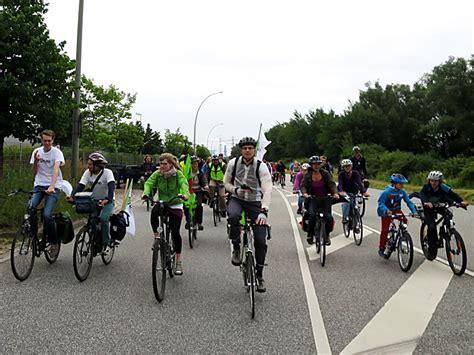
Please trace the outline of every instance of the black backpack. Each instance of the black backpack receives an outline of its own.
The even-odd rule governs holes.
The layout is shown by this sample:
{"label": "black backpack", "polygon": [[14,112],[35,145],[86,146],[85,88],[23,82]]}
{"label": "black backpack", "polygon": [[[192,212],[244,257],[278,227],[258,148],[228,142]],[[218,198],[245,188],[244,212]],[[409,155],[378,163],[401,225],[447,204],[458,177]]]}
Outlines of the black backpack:
{"label": "black backpack", "polygon": [[126,211],[121,211],[116,214],[112,214],[110,217],[110,235],[113,240],[117,240],[119,241],[123,240],[126,234],[126,230],[129,225],[129,215]]}

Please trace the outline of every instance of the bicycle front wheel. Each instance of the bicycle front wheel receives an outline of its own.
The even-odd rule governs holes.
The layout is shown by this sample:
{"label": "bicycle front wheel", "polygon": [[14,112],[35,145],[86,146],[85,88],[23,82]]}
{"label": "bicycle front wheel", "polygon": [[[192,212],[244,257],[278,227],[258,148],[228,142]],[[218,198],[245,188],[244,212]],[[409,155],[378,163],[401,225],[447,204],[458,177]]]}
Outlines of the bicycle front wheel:
{"label": "bicycle front wheel", "polygon": [[214,226],[217,227],[217,223],[219,216],[219,212],[218,203],[216,199],[214,199],[213,206],[213,218]]}
{"label": "bicycle front wheel", "polygon": [[11,255],[10,260],[12,271],[16,279],[23,281],[29,277],[33,268],[36,251],[37,246],[31,233],[21,228],[15,236],[12,242],[11,251]]}
{"label": "bicycle front wheel", "polygon": [[459,276],[464,273],[467,265],[467,255],[465,245],[463,240],[460,234],[456,231],[450,233],[449,238],[445,243],[446,247],[446,253],[448,262],[454,274]]}
{"label": "bicycle front wheel", "polygon": [[352,227],[353,235],[356,246],[360,246],[362,242],[363,236],[363,226],[362,219],[360,213],[356,208],[353,215]]}
{"label": "bicycle front wheel", "polygon": [[166,285],[167,257],[167,248],[166,244],[159,239],[155,239],[153,250],[152,261],[152,270],[153,288],[155,296],[158,302],[162,302],[164,298]]}
{"label": "bicycle front wheel", "polygon": [[326,257],[326,229],[324,223],[321,223],[319,232],[319,236],[320,252],[320,262],[322,267],[326,266],[325,265]]}
{"label": "bicycle front wheel", "polygon": [[364,217],[366,208],[366,200],[364,199],[362,199],[362,203],[360,215],[362,217]]}
{"label": "bicycle front wheel", "polygon": [[247,256],[246,261],[246,266],[247,270],[246,272],[247,276],[247,280],[249,295],[250,306],[251,318],[254,319],[255,315],[255,291],[256,287],[255,272],[254,261],[253,256],[250,252]]}
{"label": "bicycle front wheel", "polygon": [[78,233],[75,239],[73,257],[73,262],[74,272],[77,279],[82,282],[86,280],[90,272],[92,264],[93,256],[93,238],[87,226],[83,226]]}
{"label": "bicycle front wheel", "polygon": [[407,272],[411,268],[413,260],[413,244],[411,236],[408,232],[404,232],[400,237],[398,243],[398,257],[399,265],[402,271]]}
{"label": "bicycle front wheel", "polygon": [[190,249],[193,249],[194,243],[194,235],[193,237],[194,229],[194,223],[191,223],[189,224],[188,235]]}

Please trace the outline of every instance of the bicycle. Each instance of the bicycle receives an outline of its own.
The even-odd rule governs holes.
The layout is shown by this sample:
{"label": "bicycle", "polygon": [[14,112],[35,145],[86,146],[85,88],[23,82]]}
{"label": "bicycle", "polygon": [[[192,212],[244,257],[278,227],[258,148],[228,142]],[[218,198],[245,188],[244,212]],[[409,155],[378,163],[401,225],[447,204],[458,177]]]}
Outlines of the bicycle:
{"label": "bicycle", "polygon": [[279,179],[279,183],[280,183],[282,189],[284,189],[285,185],[286,178],[286,174],[284,173],[280,173]]}
{"label": "bicycle", "polygon": [[218,185],[214,188],[214,192],[211,206],[213,210],[213,218],[214,226],[217,227],[217,222],[221,222],[221,218],[220,201],[219,190],[222,186],[222,184],[216,184]]}
{"label": "bicycle", "polygon": [[[403,213],[394,213],[390,215],[391,219],[388,236],[385,249],[384,256],[385,259],[389,259],[392,253],[396,250],[398,251],[398,260],[401,271],[408,272],[412,265],[413,261],[413,242],[411,236],[408,231],[408,227],[405,221],[405,217]],[[399,221],[397,226],[395,221]],[[409,216],[415,217],[415,215],[411,215]]]}
{"label": "bicycle", "polygon": [[194,193],[194,199],[192,199],[187,207],[189,215],[188,236],[190,249],[193,249],[194,243],[197,239],[197,234],[198,228],[196,223],[195,222],[196,199],[196,195]]}
{"label": "bicycle", "polygon": [[117,241],[111,240],[108,250],[103,251],[103,247],[100,217],[100,211],[102,207],[98,200],[94,200],[92,192],[81,192],[75,194],[75,204],[76,212],[80,214],[86,214],[88,215],[86,224],[80,229],[76,236],[73,251],[73,267],[76,278],[81,282],[85,281],[88,277],[91,270],[93,258],[100,254],[102,261],[105,265],[109,265],[113,258],[116,246],[119,245]]}
{"label": "bicycle", "polygon": [[329,237],[326,232],[324,217],[324,214],[321,208],[325,201],[333,201],[333,196],[329,195],[322,198],[311,195],[308,203],[312,203],[312,200],[316,201],[315,228],[314,226],[313,236],[315,240],[316,253],[320,255],[320,263],[323,268],[325,266],[326,258],[326,242]]}
{"label": "bicycle", "polygon": [[[37,221],[35,226],[35,221],[31,212],[32,199],[33,195],[33,191],[26,191],[20,188],[7,195],[11,197],[21,193],[28,195],[28,201],[26,205],[26,210],[23,221],[18,231],[13,238],[11,249],[10,260],[12,271],[16,279],[23,281],[27,279],[31,273],[34,265],[35,257],[40,257],[43,251],[48,263],[53,264],[57,260],[60,251],[61,243],[57,243],[57,252],[54,254],[51,253],[51,244],[46,236],[44,236],[44,230],[41,239],[37,232]],[[44,209],[40,209],[36,209],[35,213],[40,216],[42,222]]]}
{"label": "bicycle", "polygon": [[[249,295],[251,319],[255,319],[255,303],[256,281],[256,263],[254,255],[254,245],[253,224],[250,219],[246,216],[245,212],[242,212],[240,239],[240,255],[241,259],[240,266],[244,283],[244,287]],[[271,239],[271,226],[267,225],[263,225],[267,228],[267,239]]]}
{"label": "bicycle", "polygon": [[155,237],[152,249],[152,276],[154,295],[158,302],[162,302],[165,296],[166,284],[166,273],[168,272],[170,278],[174,277],[173,269],[175,268],[176,260],[176,256],[172,240],[170,236],[171,231],[169,225],[169,217],[167,207],[172,204],[171,201],[183,198],[183,195],[179,194],[170,200],[170,202],[165,202],[161,200],[157,201],[154,200],[148,196],[144,197],[149,200],[152,205],[158,204],[159,208],[158,220],[159,224],[158,230],[159,234],[159,237]]}
{"label": "bicycle", "polygon": [[[433,207],[441,216],[436,222],[436,226],[440,225],[439,230],[438,248],[443,248],[443,239],[447,258],[449,265],[454,274],[459,276],[464,273],[467,265],[467,254],[464,242],[459,232],[455,228],[455,224],[453,220],[453,214],[452,207],[460,208],[465,208],[459,203],[454,203],[450,204],[446,203],[433,203]],[[422,224],[420,230],[420,241],[424,255],[428,260],[432,260],[436,258],[436,252],[434,255],[429,252],[429,248],[427,231],[428,229],[422,217]]]}
{"label": "bicycle", "polygon": [[363,227],[362,216],[360,210],[360,206],[365,199],[368,199],[359,193],[351,196],[346,196],[345,198],[350,205],[349,213],[347,223],[343,223],[343,231],[346,238],[348,238],[352,230],[355,243],[358,247],[361,245],[363,237]]}

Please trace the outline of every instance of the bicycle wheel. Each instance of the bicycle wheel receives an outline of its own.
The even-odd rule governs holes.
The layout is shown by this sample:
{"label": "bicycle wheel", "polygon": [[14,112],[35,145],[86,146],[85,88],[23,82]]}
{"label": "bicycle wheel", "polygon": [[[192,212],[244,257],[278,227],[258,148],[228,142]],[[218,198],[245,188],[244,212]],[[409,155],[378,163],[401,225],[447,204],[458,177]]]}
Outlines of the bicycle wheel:
{"label": "bicycle wheel", "polygon": [[161,242],[161,239],[155,239],[153,250],[152,259],[152,272],[153,286],[154,294],[158,302],[162,302],[164,298],[166,285],[167,255],[167,246],[165,242]]}
{"label": "bicycle wheel", "polygon": [[47,261],[51,264],[55,263],[58,258],[60,252],[61,244],[62,243],[58,243],[57,245],[57,249],[58,247],[56,254],[52,254],[51,251],[51,244],[48,242],[44,250],[44,254]]}
{"label": "bicycle wheel", "polygon": [[249,294],[250,306],[251,318],[254,319],[255,315],[255,292],[256,284],[255,275],[255,271],[253,255],[250,253],[248,253],[246,258],[247,278],[248,290]]}
{"label": "bicycle wheel", "polygon": [[194,235],[193,237],[194,229],[194,223],[192,220],[190,224],[189,222],[188,236],[190,249],[193,249],[194,241]]}
{"label": "bicycle wheel", "polygon": [[90,272],[92,264],[93,256],[93,237],[90,232],[87,226],[83,226],[76,236],[74,246],[73,258],[73,262],[74,272],[77,279],[82,282],[86,280]]}
{"label": "bicycle wheel", "polygon": [[359,209],[355,209],[354,211],[352,223],[352,228],[354,240],[356,245],[359,246],[361,245],[363,237],[363,226],[362,219],[358,210]]}
{"label": "bicycle wheel", "polygon": [[146,209],[148,213],[150,209],[150,203],[149,199],[146,199]]}
{"label": "bicycle wheel", "polygon": [[321,245],[319,237],[320,224],[318,220],[317,220],[315,225],[314,232],[314,236],[313,238],[316,250],[316,252],[318,255],[321,251]]}
{"label": "bicycle wheel", "polygon": [[213,204],[213,218],[214,226],[217,227],[217,223],[219,214],[219,210],[218,203],[216,199],[214,199]]}
{"label": "bicycle wheel", "polygon": [[324,225],[322,224],[320,228],[319,235],[320,250],[320,260],[321,266],[325,267],[326,255],[326,229]]}
{"label": "bicycle wheel", "polygon": [[398,257],[399,265],[402,271],[407,272],[411,268],[413,260],[413,244],[411,236],[408,232],[404,232],[400,237],[398,243]]}
{"label": "bicycle wheel", "polygon": [[116,246],[115,242],[112,240],[109,247],[109,251],[107,252],[101,253],[101,258],[102,260],[105,265],[109,265],[111,262],[113,258]]}
{"label": "bicycle wheel", "polygon": [[451,232],[445,244],[446,248],[446,253],[448,262],[454,274],[459,276],[464,273],[467,265],[467,255],[465,245],[463,240],[461,236],[458,232],[454,230],[455,231]]}
{"label": "bicycle wheel", "polygon": [[361,210],[360,214],[361,218],[365,215],[366,205],[366,200],[364,199],[362,199],[362,203]]}
{"label": "bicycle wheel", "polygon": [[345,237],[348,238],[350,235],[351,230],[350,226],[352,225],[352,217],[350,214],[349,217],[347,221],[341,225],[343,225],[343,232]]}
{"label": "bicycle wheel", "polygon": [[22,227],[14,237],[11,248],[11,255],[10,260],[12,271],[16,279],[23,281],[29,277],[33,268],[36,251],[37,246],[33,237],[30,231],[26,230]]}
{"label": "bicycle wheel", "polygon": [[436,254],[433,255],[429,250],[429,245],[428,241],[427,228],[426,224],[422,223],[420,230],[420,244],[424,255],[426,259],[431,261],[435,259],[437,255],[437,251],[436,249]]}

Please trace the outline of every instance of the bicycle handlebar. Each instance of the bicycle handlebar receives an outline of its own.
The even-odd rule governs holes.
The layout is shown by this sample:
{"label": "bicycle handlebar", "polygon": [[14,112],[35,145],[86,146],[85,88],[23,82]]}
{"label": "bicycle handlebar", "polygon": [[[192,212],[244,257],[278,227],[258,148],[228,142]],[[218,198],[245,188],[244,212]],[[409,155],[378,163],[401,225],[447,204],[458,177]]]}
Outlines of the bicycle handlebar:
{"label": "bicycle handlebar", "polygon": [[20,188],[16,190],[9,193],[7,196],[9,196],[9,197],[17,195],[18,193],[31,194],[34,192],[32,191],[23,190],[22,188]]}

